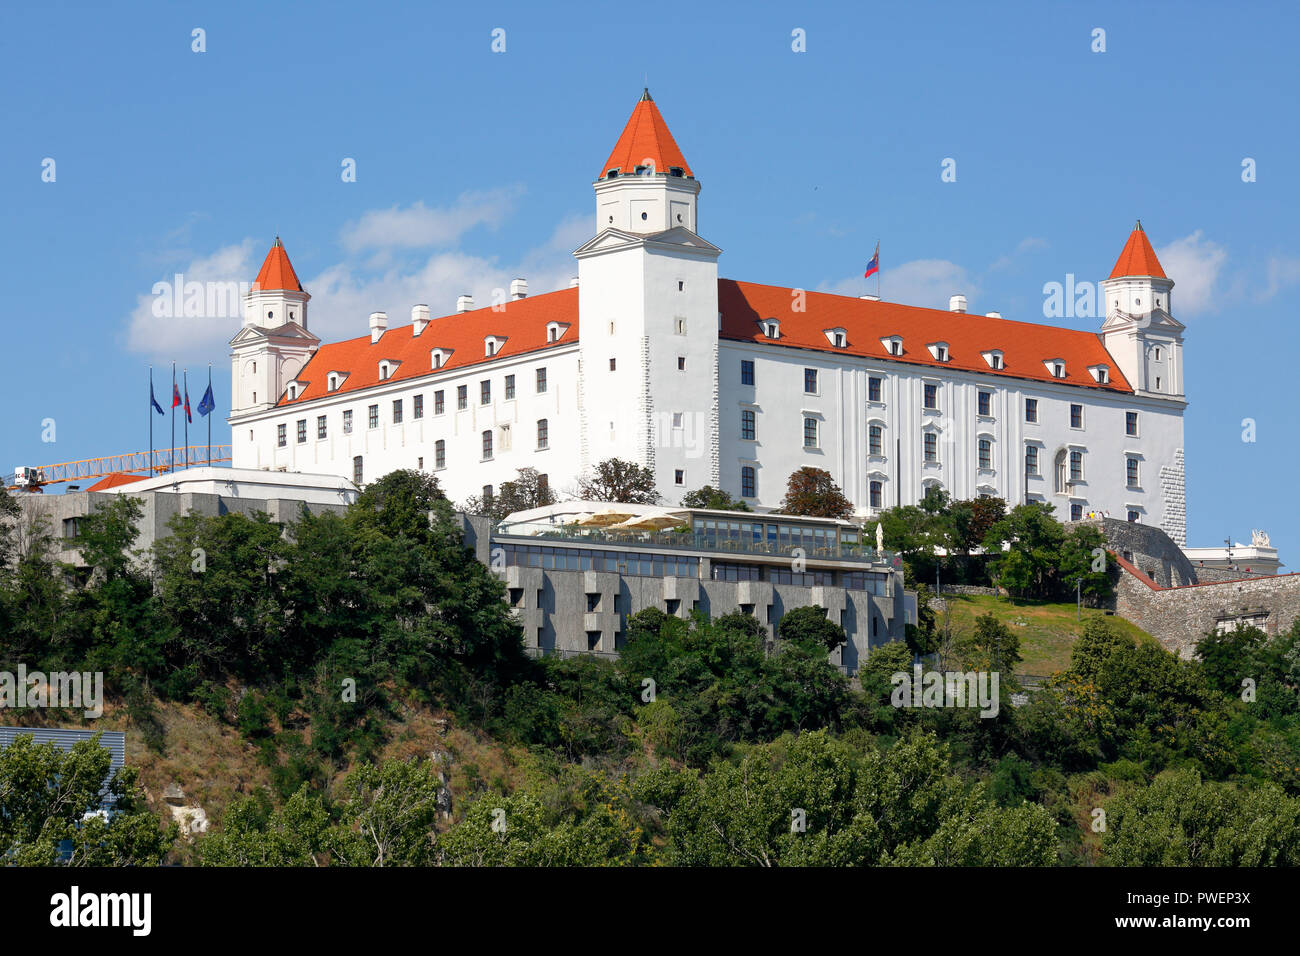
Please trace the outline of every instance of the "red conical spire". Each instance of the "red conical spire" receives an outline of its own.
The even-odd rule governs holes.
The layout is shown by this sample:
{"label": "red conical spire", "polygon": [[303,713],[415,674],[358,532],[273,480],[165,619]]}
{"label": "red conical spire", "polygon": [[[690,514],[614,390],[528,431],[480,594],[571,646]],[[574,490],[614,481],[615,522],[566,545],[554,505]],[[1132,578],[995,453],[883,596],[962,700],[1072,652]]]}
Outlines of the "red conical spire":
{"label": "red conical spire", "polygon": [[668,173],[673,166],[681,168],[684,176],[694,176],[649,93],[647,87],[634,109],[621,135],[598,177],[603,178],[611,169],[617,169],[623,174],[633,174],[638,166],[652,164],[656,173]]}
{"label": "red conical spire", "polygon": [[1167,278],[1141,225],[1138,220],[1109,277],[1114,278],[1135,276]]}
{"label": "red conical spire", "polygon": [[278,235],[267,255],[255,282],[256,288],[261,291],[279,290],[304,291]]}

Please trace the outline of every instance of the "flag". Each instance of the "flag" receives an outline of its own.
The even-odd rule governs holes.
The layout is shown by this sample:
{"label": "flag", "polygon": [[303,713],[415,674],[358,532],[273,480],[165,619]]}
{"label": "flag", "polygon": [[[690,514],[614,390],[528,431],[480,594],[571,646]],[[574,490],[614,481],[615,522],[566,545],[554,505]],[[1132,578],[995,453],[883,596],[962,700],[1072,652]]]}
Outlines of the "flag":
{"label": "flag", "polygon": [[151,381],[150,395],[151,407],[160,415],[164,414],[163,410],[158,402],[157,402],[152,383]]}
{"label": "flag", "polygon": [[209,384],[198,405],[197,408],[201,416],[206,416],[215,409],[215,404],[211,384]]}
{"label": "flag", "polygon": [[879,268],[879,246],[877,242],[873,256],[868,263],[864,274],[864,278],[869,277],[877,272]]}
{"label": "flag", "polygon": [[188,397],[188,389],[186,384],[184,399],[184,407],[187,423],[192,421],[192,416],[189,398]]}
{"label": "flag", "polygon": [[174,382],[173,387],[173,395],[172,408],[178,407],[182,404],[182,400],[178,386]]}

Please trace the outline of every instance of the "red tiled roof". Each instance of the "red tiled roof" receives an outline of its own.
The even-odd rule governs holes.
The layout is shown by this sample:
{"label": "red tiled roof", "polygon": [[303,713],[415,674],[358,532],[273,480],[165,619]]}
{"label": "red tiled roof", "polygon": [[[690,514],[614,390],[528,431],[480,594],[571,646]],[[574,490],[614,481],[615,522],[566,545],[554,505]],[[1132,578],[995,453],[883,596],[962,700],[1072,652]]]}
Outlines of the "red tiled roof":
{"label": "red tiled roof", "polygon": [[[790,288],[719,279],[720,338],[751,341],[995,375],[1126,392],[1133,390],[1097,334],[993,317],[910,306],[825,293],[805,292],[805,311],[792,312],[793,292]],[[767,339],[757,322],[772,317],[780,322],[780,339]],[[903,340],[903,356],[891,357],[880,340],[897,334]],[[1066,363],[1066,378],[1060,379],[1051,376],[1043,361],[1060,358]],[[823,330],[842,328],[847,332],[845,348],[833,347]],[[999,349],[1003,354],[1003,369],[994,371],[980,353]],[[1108,383],[1098,385],[1087,369],[1095,364],[1108,366]],[[926,345],[947,342],[949,361],[941,362],[934,358]]]}
{"label": "red tiled roof", "polygon": [[87,492],[101,492],[110,490],[117,487],[143,480],[148,476],[123,473],[114,473],[103,478],[86,489]]}
{"label": "red tiled roof", "polygon": [[1139,220],[1131,234],[1112,271],[1109,278],[1137,276],[1152,276],[1162,278],[1167,278],[1143,229]]}
{"label": "red tiled roof", "polygon": [[[489,307],[433,319],[417,338],[412,324],[388,329],[377,343],[372,344],[369,335],[321,346],[296,378],[307,384],[293,401],[283,396],[277,404],[286,406],[338,394],[345,394],[380,384],[379,361],[392,360],[402,363],[384,383],[424,377],[432,373],[431,352],[437,348],[453,351],[440,370],[463,368],[488,361],[484,339],[489,336],[506,337],[492,360],[538,351],[556,344],[568,344],[578,341],[578,288],[572,288],[505,302],[501,312]],[[553,320],[569,326],[554,344],[547,341],[547,326]],[[328,374],[333,371],[349,373],[335,392],[328,391]]]}
{"label": "red tiled roof", "polygon": [[694,176],[655,104],[646,90],[634,109],[620,137],[597,177],[602,179],[610,169],[619,168],[623,174],[632,174],[638,165],[644,165],[647,161],[652,162],[656,173],[667,173],[671,167],[682,167],[685,176]]}
{"label": "red tiled roof", "polygon": [[278,235],[267,255],[255,281],[255,287],[262,291],[279,290],[304,291]]}

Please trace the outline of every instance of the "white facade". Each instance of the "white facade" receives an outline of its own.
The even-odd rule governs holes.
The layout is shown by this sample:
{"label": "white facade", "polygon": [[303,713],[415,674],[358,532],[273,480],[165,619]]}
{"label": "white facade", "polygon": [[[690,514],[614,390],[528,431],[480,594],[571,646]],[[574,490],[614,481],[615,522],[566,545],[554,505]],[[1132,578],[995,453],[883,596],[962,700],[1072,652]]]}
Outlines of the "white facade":
{"label": "white facade", "polygon": [[[356,390],[297,400],[298,376],[316,381],[351,370],[307,366],[319,343],[306,329],[306,295],[253,293],[245,326],[232,342],[234,466],[240,468],[330,473],[365,483],[397,468],[419,468],[436,474],[448,496],[459,503],[513,478],[518,467],[534,467],[560,495],[575,493],[577,477],[602,460],[615,456],[650,466],[668,504],[705,485],[719,487],[760,510],[778,510],[790,474],[804,465],[828,470],[861,515],[919,500],[932,483],[959,499],[992,494],[1014,505],[1030,499],[1050,502],[1065,521],[1095,511],[1159,526],[1179,544],[1185,544],[1182,327],[1170,314],[1171,281],[1161,276],[1122,276],[1104,281],[1108,317],[1098,335],[1111,361],[1069,370],[1073,380],[1102,385],[1118,369],[1134,389],[1101,388],[1006,374],[997,348],[983,353],[989,371],[942,367],[947,343],[908,346],[925,361],[889,357],[883,339],[879,357],[720,336],[718,248],[698,236],[698,182],[679,167],[664,172],[649,160],[633,174],[605,174],[596,183],[596,234],[577,251],[579,281],[571,332],[523,354],[477,352],[475,363],[429,372]],[[449,338],[458,316],[428,320],[428,307],[416,306],[414,333],[433,350]],[[372,342],[350,352],[373,364],[386,360],[386,337],[401,333],[372,319]],[[506,339],[519,334],[506,311],[499,326]],[[1035,374],[1050,376],[1055,356],[1048,354]],[[280,319],[291,306],[301,306],[300,321]],[[742,381],[742,362],[752,362],[752,385]],[[546,391],[536,390],[537,370],[546,369]],[[547,447],[537,445],[540,421],[546,422]],[[926,407],[926,385],[934,385],[934,408]],[[514,397],[505,398],[507,375],[514,375]],[[1015,323],[1006,323],[1005,337],[1018,335]]]}

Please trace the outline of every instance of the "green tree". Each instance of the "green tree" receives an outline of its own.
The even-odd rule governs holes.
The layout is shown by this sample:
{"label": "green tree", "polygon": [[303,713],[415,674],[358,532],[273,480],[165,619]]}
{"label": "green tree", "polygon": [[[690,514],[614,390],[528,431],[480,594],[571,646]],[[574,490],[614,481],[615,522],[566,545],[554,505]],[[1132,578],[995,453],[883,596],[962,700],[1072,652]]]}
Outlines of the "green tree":
{"label": "green tree", "polygon": [[842,626],[828,618],[826,608],[816,605],[797,608],[788,611],[781,617],[778,627],[778,636],[783,640],[809,647],[821,647],[828,651],[832,651],[847,641],[846,632]]}
{"label": "green tree", "polygon": [[654,473],[650,467],[617,458],[611,458],[600,462],[586,475],[579,478],[579,494],[584,500],[630,504],[656,504],[661,499],[656,489]]}
{"label": "green tree", "polygon": [[751,512],[750,507],[742,500],[733,498],[729,493],[710,486],[706,486],[686,493],[683,497],[681,503],[683,507],[692,508]]}
{"label": "green tree", "polygon": [[1104,617],[1090,617],[1084,624],[1082,633],[1076,640],[1071,651],[1070,670],[1084,681],[1094,681],[1113,653],[1134,647],[1134,641],[1122,633]]}
{"label": "green tree", "polygon": [[853,511],[852,504],[833,480],[829,472],[810,466],[804,466],[795,471],[788,479],[786,494],[780,505],[780,511],[786,514],[816,517],[847,518]]}
{"label": "green tree", "polygon": [[546,476],[531,467],[518,468],[515,480],[503,482],[492,497],[486,500],[481,496],[472,496],[463,504],[463,510],[471,514],[490,516],[494,521],[500,521],[514,513],[554,504],[557,499],[551,490]]}

